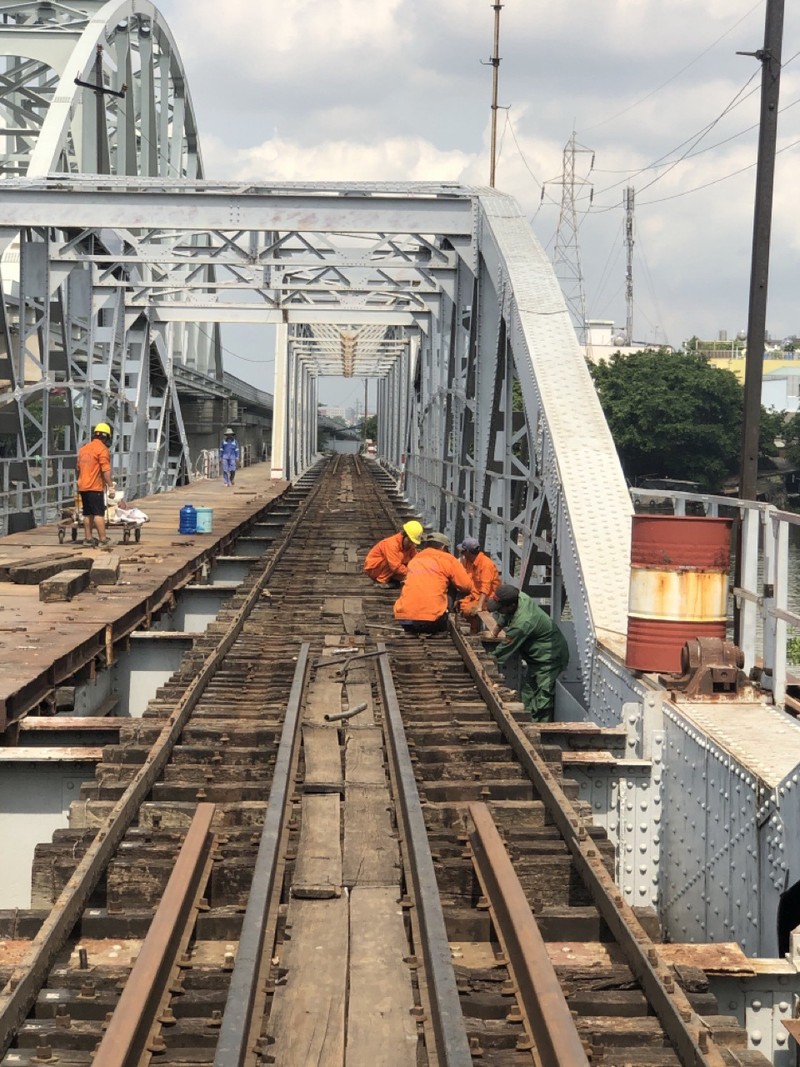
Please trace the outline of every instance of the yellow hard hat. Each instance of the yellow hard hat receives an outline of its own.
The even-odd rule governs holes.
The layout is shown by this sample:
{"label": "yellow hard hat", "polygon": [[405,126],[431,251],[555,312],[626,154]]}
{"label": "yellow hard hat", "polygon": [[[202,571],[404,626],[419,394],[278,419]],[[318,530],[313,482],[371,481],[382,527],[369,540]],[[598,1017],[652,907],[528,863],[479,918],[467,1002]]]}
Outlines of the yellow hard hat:
{"label": "yellow hard hat", "polygon": [[411,542],[415,545],[420,545],[424,530],[422,524],[415,520],[411,520],[403,525],[402,530]]}
{"label": "yellow hard hat", "polygon": [[102,433],[111,436],[112,432],[111,428],[106,422],[101,422],[96,425],[94,429],[94,433]]}

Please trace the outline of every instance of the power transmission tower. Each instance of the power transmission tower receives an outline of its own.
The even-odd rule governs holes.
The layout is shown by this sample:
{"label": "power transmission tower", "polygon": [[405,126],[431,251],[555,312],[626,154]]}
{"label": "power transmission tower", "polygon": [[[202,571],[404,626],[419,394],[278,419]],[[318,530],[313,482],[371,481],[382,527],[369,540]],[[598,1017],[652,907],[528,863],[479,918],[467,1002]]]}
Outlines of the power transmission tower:
{"label": "power transmission tower", "polygon": [[624,189],[625,227],[626,264],[626,328],[625,333],[627,346],[633,345],[633,258],[634,236],[634,209],[635,193],[634,188],[629,186]]}
{"label": "power transmission tower", "polygon": [[586,308],[579,245],[576,200],[576,190],[583,192],[588,189],[590,206],[594,190],[587,179],[576,175],[576,157],[582,154],[592,155],[589,168],[590,173],[594,164],[594,151],[577,143],[574,130],[563,152],[563,171],[560,177],[544,183],[562,185],[561,208],[553,256],[554,268],[581,345],[586,341]]}

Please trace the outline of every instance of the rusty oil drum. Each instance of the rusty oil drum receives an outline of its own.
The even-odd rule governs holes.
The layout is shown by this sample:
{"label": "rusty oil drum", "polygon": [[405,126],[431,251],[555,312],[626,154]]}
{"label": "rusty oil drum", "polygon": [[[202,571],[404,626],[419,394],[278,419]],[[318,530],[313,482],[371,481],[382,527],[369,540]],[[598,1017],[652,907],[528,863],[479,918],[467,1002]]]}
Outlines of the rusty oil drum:
{"label": "rusty oil drum", "polygon": [[649,672],[679,673],[681,669],[681,651],[686,641],[696,637],[715,637],[725,640],[732,519],[662,515],[638,515],[633,517],[626,664],[631,669]]}

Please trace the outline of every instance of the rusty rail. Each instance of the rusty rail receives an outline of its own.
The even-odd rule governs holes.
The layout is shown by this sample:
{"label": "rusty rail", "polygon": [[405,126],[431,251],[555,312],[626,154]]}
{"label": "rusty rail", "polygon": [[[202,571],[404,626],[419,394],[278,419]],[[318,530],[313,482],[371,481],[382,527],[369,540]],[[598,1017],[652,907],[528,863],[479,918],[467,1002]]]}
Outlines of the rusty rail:
{"label": "rusty rail", "polygon": [[279,560],[290,544],[292,535],[304,518],[322,483],[316,482],[286,529],[284,538],[247,595],[215,649],[209,654],[170,715],[141,768],[136,774],[101,826],[33,941],[24,959],[14,970],[0,1000],[0,1057],[7,1051],[17,1031],[35,1002],[38,992],[58,954],[64,945],[109,862],[150,791],[167,764],[187,722],[221,663],[241,632],[248,617],[258,602]]}
{"label": "rusty rail", "polygon": [[613,934],[647,999],[684,1067],[725,1067],[723,1055],[701,1018],[693,1009],[683,990],[676,986],[672,973],[605,867],[579,816],[553,774],[517,723],[505,714],[492,684],[475,654],[451,620],[449,624],[449,632],[492,715],[529,777],[571,852],[577,871],[592,895],[595,905]]}
{"label": "rusty rail", "polygon": [[197,808],[162,898],[123,991],[93,1060],[93,1067],[133,1067],[145,1051],[180,953],[187,942],[194,923],[197,900],[208,874],[213,841],[211,827],[216,805],[202,802]]}
{"label": "rusty rail", "polygon": [[[449,943],[423,814],[393,679],[386,655],[381,654],[378,659],[379,676],[384,712],[396,786],[396,801],[402,821],[406,854],[414,889],[414,900],[421,935],[426,977],[429,989],[439,1067],[472,1067],[473,1062],[460,1003]],[[386,653],[385,645],[379,643],[378,652]]]}
{"label": "rusty rail", "polygon": [[299,653],[275,764],[272,783],[236,958],[222,1020],[213,1067],[239,1067],[245,1063],[248,1052],[253,1046],[253,1017],[259,983],[263,987],[262,963],[265,946],[271,944],[277,919],[276,909],[271,910],[280,868],[280,846],[284,836],[291,778],[296,768],[299,744],[301,699],[306,677],[310,645],[304,642]]}
{"label": "rusty rail", "polygon": [[509,962],[526,1028],[535,1046],[538,1061],[544,1067],[589,1067],[588,1059],[544,942],[521,885],[486,804],[474,802],[467,807],[475,827],[469,838],[474,865],[504,951]]}

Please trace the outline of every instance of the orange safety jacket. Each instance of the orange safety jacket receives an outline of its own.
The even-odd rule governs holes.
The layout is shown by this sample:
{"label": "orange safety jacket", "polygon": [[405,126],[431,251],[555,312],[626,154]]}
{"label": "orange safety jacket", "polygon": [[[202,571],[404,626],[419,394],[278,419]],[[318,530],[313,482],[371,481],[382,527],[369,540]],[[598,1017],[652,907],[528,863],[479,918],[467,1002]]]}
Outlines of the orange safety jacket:
{"label": "orange safety jacket", "polygon": [[103,473],[111,471],[110,453],[108,448],[99,438],[95,438],[80,448],[77,457],[77,487],[79,492],[103,491],[106,484]]}
{"label": "orange safety jacket", "polygon": [[408,562],[416,555],[416,547],[408,541],[406,548],[403,544],[404,534],[401,532],[380,541],[370,550],[365,559],[363,569],[367,575],[380,584],[387,584],[393,580],[402,580],[406,578]]}
{"label": "orange safety jacket", "polygon": [[475,591],[472,581],[460,562],[444,551],[436,548],[423,548],[408,565],[408,573],[400,595],[395,603],[393,612],[396,619],[420,621],[435,621],[448,610],[447,592],[452,584],[460,594],[470,594]]}
{"label": "orange safety jacket", "polygon": [[471,579],[476,591],[460,601],[460,610],[465,615],[469,615],[476,609],[481,595],[490,597],[501,584],[498,570],[492,559],[480,550],[472,560],[468,556],[464,561],[464,568]]}

